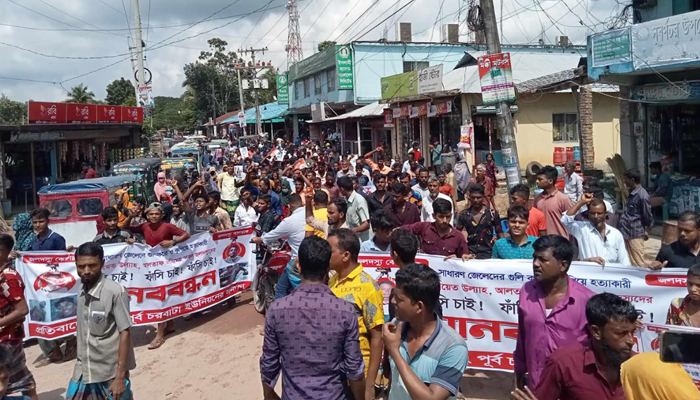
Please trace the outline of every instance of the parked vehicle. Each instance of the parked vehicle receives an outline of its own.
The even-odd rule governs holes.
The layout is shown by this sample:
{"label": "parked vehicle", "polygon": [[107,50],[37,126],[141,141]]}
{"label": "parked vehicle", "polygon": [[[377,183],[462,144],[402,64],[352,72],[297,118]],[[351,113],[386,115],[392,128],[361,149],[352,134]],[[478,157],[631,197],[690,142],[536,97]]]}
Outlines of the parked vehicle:
{"label": "parked vehicle", "polygon": [[101,222],[101,213],[104,208],[117,205],[118,200],[115,194],[118,190],[125,189],[129,190],[131,196],[143,195],[143,184],[137,175],[125,175],[81,180],[61,184],[44,186],[38,192],[40,206],[46,208],[51,212],[50,221],[50,228],[65,238],[67,245],[78,246],[86,242],[92,241],[98,232],[98,221]]}
{"label": "parked vehicle", "polygon": [[254,307],[260,314],[265,314],[267,309],[274,299],[275,287],[286,266],[291,259],[291,251],[284,240],[279,246],[267,246],[263,244],[259,245],[260,250],[255,253],[262,254],[262,260],[257,266],[252,284],[252,288],[254,297]]}
{"label": "parked vehicle", "polygon": [[143,182],[144,190],[144,196],[148,199],[155,199],[155,194],[153,188],[157,180],[157,175],[161,168],[161,158],[139,158],[137,159],[128,160],[114,165],[112,169],[113,175],[119,176],[128,175],[135,175],[140,176]]}

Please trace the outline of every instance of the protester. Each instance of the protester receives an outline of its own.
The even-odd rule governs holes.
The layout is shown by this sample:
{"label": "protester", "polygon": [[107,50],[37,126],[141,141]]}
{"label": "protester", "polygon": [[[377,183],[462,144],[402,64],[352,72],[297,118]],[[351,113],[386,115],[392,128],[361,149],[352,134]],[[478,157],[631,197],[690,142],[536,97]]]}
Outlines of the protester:
{"label": "protester", "polygon": [[510,194],[511,206],[521,206],[528,210],[529,216],[526,234],[530,236],[539,237],[546,235],[547,231],[546,219],[544,213],[535,207],[530,207],[529,202],[530,191],[528,187],[522,184],[518,184],[511,188],[509,194]]}
{"label": "protester", "polygon": [[[126,216],[120,224],[120,228],[124,229],[128,229],[131,225],[138,225],[147,222],[147,219],[143,216],[146,209],[146,201],[144,197],[140,196],[136,196],[131,203],[131,207],[124,208],[120,211],[126,215]],[[127,219],[131,212],[133,211],[135,215],[130,221],[127,225]]]}
{"label": "protester", "polygon": [[432,165],[434,166],[434,171],[436,175],[442,174],[442,152],[443,148],[439,140],[435,139],[433,143],[429,145],[429,149],[431,156]]}
{"label": "protester", "polygon": [[484,202],[485,190],[481,184],[473,183],[468,187],[468,195],[470,206],[461,212],[457,217],[455,225],[457,230],[461,231],[464,230],[468,233],[467,239],[470,254],[474,255],[478,259],[489,259],[492,255],[492,246],[496,239],[503,237],[503,231],[497,211],[488,207]]}
{"label": "protester", "polygon": [[652,208],[661,207],[663,204],[670,203],[673,196],[673,187],[671,178],[669,174],[663,170],[660,162],[651,162],[649,165],[650,174],[654,175],[653,184],[654,191],[650,195],[650,204]]}
{"label": "protester", "polygon": [[335,295],[351,303],[357,311],[358,315],[360,349],[361,349],[365,365],[366,388],[364,399],[371,399],[374,395],[374,383],[381,363],[383,347],[382,340],[382,326],[384,322],[383,307],[383,294],[376,282],[363,269],[362,264],[358,263],[358,257],[360,250],[360,242],[357,236],[352,230],[343,228],[329,233],[327,240],[331,247],[332,253],[330,260],[330,266],[336,273],[329,281],[328,286]]}
{"label": "protester", "polygon": [[252,193],[248,190],[244,188],[241,192],[240,202],[239,206],[236,210],[234,216],[233,226],[238,227],[242,227],[249,226],[257,222],[258,216],[253,204]]}
{"label": "protester", "polygon": [[14,223],[12,228],[15,234],[15,243],[12,254],[18,254],[19,252],[31,250],[32,244],[34,241],[35,236],[33,228],[32,218],[29,213],[20,213],[15,216]]}
{"label": "protester", "polygon": [[357,233],[361,241],[369,239],[369,229],[370,225],[369,220],[369,213],[366,200],[353,189],[352,180],[348,177],[340,177],[337,182],[341,195],[347,200],[348,208],[346,218],[348,225],[353,231]]}
{"label": "protester", "polygon": [[666,325],[672,325],[683,326],[700,328],[700,264],[695,264],[688,269],[686,284],[688,293],[685,297],[679,298],[675,298],[671,303],[667,314]]}
{"label": "protester", "polygon": [[415,140],[412,144],[412,146],[408,151],[409,158],[411,158],[415,161],[418,162],[419,159],[422,158],[422,153],[420,150],[419,143]]}
{"label": "protester", "polygon": [[547,232],[548,235],[559,235],[569,239],[568,232],[561,222],[561,217],[572,205],[569,197],[557,190],[555,186],[558,178],[558,171],[553,167],[548,165],[540,169],[537,174],[537,186],[544,191],[534,198],[534,207],[540,210],[545,216]]}
{"label": "protester", "polygon": [[162,195],[165,194],[167,195],[166,191],[168,186],[168,183],[166,179],[166,173],[162,171],[158,173],[157,177],[157,181],[154,185],[154,191],[156,198],[160,200]]}
{"label": "protester", "polygon": [[77,331],[78,345],[78,355],[72,378],[67,389],[66,399],[77,400],[89,399],[100,400],[122,399],[127,400],[133,398],[129,372],[136,366],[131,337],[131,321],[129,296],[125,288],[110,279],[106,279],[102,272],[104,265],[104,252],[101,245],[91,242],[80,245],[75,254],[75,260],[78,274],[82,284],[78,297]]}
{"label": "protester", "polygon": [[[218,218],[214,215],[209,215],[208,208],[209,199],[204,190],[204,184],[201,180],[190,187],[188,191],[183,196],[179,188],[174,187],[178,197],[181,201],[180,204],[187,217],[190,227],[189,233],[196,234],[206,232],[216,232],[219,222]],[[189,201],[190,197],[194,197],[194,211]],[[235,220],[235,211],[234,213],[234,222]]]}
{"label": "protester", "polygon": [[[377,147],[379,148],[373,150],[366,154],[365,154],[364,158],[366,162],[373,171],[378,171],[382,174],[385,175],[391,172],[391,168],[385,164],[382,154],[384,150],[382,147]],[[377,152],[380,153],[377,163],[374,163],[371,158],[372,155]]]}
{"label": "protester", "polygon": [[340,197],[339,189],[335,183],[334,178],[332,174],[326,174],[324,182],[321,188],[327,190],[331,201],[336,199]]}
{"label": "protester", "polygon": [[638,267],[643,267],[647,264],[644,259],[645,247],[645,242],[648,238],[647,229],[651,227],[653,220],[649,196],[645,189],[641,185],[641,175],[637,169],[630,169],[625,172],[623,179],[625,185],[630,192],[622,215],[618,223],[618,227],[624,238],[631,264]]}
{"label": "protester", "polygon": [[113,208],[109,207],[103,209],[101,216],[105,225],[105,230],[94,238],[93,241],[101,245],[116,243],[123,243],[132,244],[136,242],[134,236],[129,230],[120,229],[118,225],[119,215],[118,211]]}
{"label": "protester", "polygon": [[394,221],[394,225],[398,227],[403,225],[412,224],[420,221],[420,211],[416,205],[406,199],[406,186],[399,182],[395,182],[391,189],[392,203],[384,207],[385,209]]}
{"label": "protester", "polygon": [[379,175],[374,181],[375,187],[375,191],[367,196],[366,199],[370,216],[374,215],[377,211],[383,209],[392,202],[392,196],[390,191],[387,191],[387,178],[383,175]]}
{"label": "protester", "polygon": [[495,197],[495,185],[494,181],[486,175],[486,168],[484,164],[478,164],[475,170],[476,175],[471,179],[467,192],[469,192],[471,186],[478,184],[484,187],[484,191],[483,198],[484,205],[488,207],[490,205],[493,210],[497,210],[494,197]]}
{"label": "protester", "polygon": [[[328,195],[323,191],[316,191],[313,196],[309,195],[308,194],[305,203],[307,212],[309,208],[313,208],[312,216],[317,220],[321,222],[327,222],[328,206]],[[305,236],[308,237],[314,235],[319,237],[325,240],[325,232],[320,229],[316,229],[307,223],[305,230]]]}
{"label": "protester", "polygon": [[454,205],[450,196],[440,193],[439,188],[439,181],[435,178],[430,178],[428,181],[428,188],[429,192],[428,196],[423,198],[423,206],[421,209],[421,221],[428,222],[433,222],[433,202],[439,198],[449,201],[453,208],[452,214],[454,215]]}
{"label": "protester", "polygon": [[[561,217],[561,221],[569,233],[578,241],[578,258],[582,261],[594,262],[603,266],[607,263],[615,263],[625,265],[631,265],[622,235],[617,229],[606,224],[606,209],[603,201],[594,197],[590,192],[582,195],[581,199]],[[576,221],[575,217],[585,204],[588,208],[588,220],[584,222]]]}
{"label": "protester", "polygon": [[23,344],[25,335],[24,326],[25,318],[30,311],[24,294],[25,285],[19,273],[12,268],[12,264],[9,257],[15,245],[14,239],[9,234],[0,234],[0,286],[4,290],[0,292],[0,352],[6,352],[5,356],[12,362],[7,373],[8,381],[4,392],[8,394],[20,392],[25,394],[33,400],[38,399],[34,377],[27,367]]}
{"label": "protester", "polygon": [[179,199],[175,199],[173,205],[173,213],[171,216],[171,221],[170,223],[191,235],[190,227],[190,223],[187,215],[184,211]]}
{"label": "protester", "polygon": [[688,269],[700,261],[700,214],[693,211],[685,211],[680,215],[677,225],[677,241],[670,244],[662,244],[655,261],[650,264],[649,268],[656,270],[663,268],[681,268]]}
{"label": "protester", "polygon": [[[291,400],[314,399],[335,399],[342,400],[365,399],[366,386],[364,377],[365,365],[359,343],[359,328],[355,305],[335,296],[325,283],[332,254],[331,246],[321,238],[314,236],[303,239],[298,252],[301,284],[289,295],[272,303],[266,312],[264,341],[260,365],[264,400],[285,398]],[[275,383],[280,375],[282,376],[282,393],[281,397],[274,391]],[[322,335],[316,328],[323,326]]]}
{"label": "protester", "polygon": [[[531,388],[538,388],[542,379],[546,358],[556,350],[568,344],[583,340],[586,336],[586,302],[593,295],[592,291],[573,279],[567,274],[573,258],[573,247],[567,239],[557,235],[546,235],[536,240],[533,245],[533,273],[534,279],[524,284],[520,291],[518,307],[518,332],[516,348],[513,354],[516,383],[521,389],[524,385],[524,376],[528,373],[527,385]],[[556,395],[541,399],[559,399]]]}
{"label": "protester", "polygon": [[428,169],[423,167],[419,169],[417,175],[417,179],[418,183],[412,186],[411,188],[414,192],[418,193],[423,201],[425,201],[425,198],[429,196],[428,179],[429,181],[429,173]]}
{"label": "protester", "polygon": [[[131,221],[137,214],[133,209],[128,217],[126,223],[132,233],[138,233],[144,236],[146,244],[152,247],[160,246],[166,248],[174,246],[185,241],[190,238],[190,234],[172,224],[163,222],[163,213],[159,203],[152,203],[147,210],[147,214],[148,222],[138,225],[129,226]],[[173,320],[171,320],[167,322],[158,324],[155,337],[148,347],[151,350],[161,347],[165,342],[165,336],[175,331]]]}
{"label": "protester", "polygon": [[386,210],[380,209],[372,215],[370,219],[372,229],[374,236],[370,239],[361,243],[361,252],[373,252],[390,254],[391,250],[391,234],[395,226],[392,216],[387,213]]}
{"label": "protester", "polygon": [[700,392],[691,377],[681,364],[662,362],[657,352],[638,354],[621,364],[620,378],[626,400],[700,400]]}
{"label": "protester", "polygon": [[576,164],[571,161],[565,163],[565,176],[564,174],[565,186],[564,193],[568,196],[573,204],[575,204],[580,200],[583,193],[583,179],[575,172]]}
{"label": "protester", "polygon": [[264,177],[258,181],[258,185],[259,189],[261,195],[270,195],[271,202],[270,203],[270,208],[272,212],[276,215],[278,219],[283,216],[283,212],[282,205],[279,195],[273,190],[272,191],[271,181]]}
{"label": "protester", "polygon": [[496,240],[493,246],[492,253],[492,259],[532,259],[534,253],[533,244],[537,239],[537,237],[527,235],[528,222],[529,216],[528,210],[521,206],[512,206],[508,211],[507,216],[507,220],[509,228],[508,232],[509,236]]}
{"label": "protester", "polygon": [[434,308],[439,304],[440,290],[440,277],[435,271],[420,264],[413,263],[396,272],[396,286],[394,293],[397,320],[385,324],[382,333],[383,341],[391,360],[391,388],[388,400],[433,399],[445,400],[458,394],[462,376],[468,365],[468,352],[465,340],[437,315]]}
{"label": "protester", "polygon": [[270,208],[271,202],[271,197],[268,193],[263,195],[261,195],[256,203],[256,209],[259,215],[258,218],[257,227],[260,227],[261,233],[264,234],[269,232],[276,228],[278,224],[278,216],[274,214]]}
{"label": "protester", "polygon": [[433,204],[433,214],[434,222],[418,222],[406,225],[400,225],[399,228],[407,230],[418,236],[420,240],[420,247],[422,252],[429,254],[444,256],[448,259],[455,258],[460,258],[464,260],[475,258],[469,251],[468,246],[463,234],[451,225],[451,222],[453,217],[451,204],[447,200],[441,199],[437,199]]}
{"label": "protester", "polygon": [[635,354],[632,350],[635,343],[634,335],[638,314],[633,305],[627,301],[611,293],[602,293],[591,297],[585,307],[588,337],[563,347],[552,353],[547,360],[539,384],[535,386],[528,384],[528,386],[536,388],[534,394],[538,399],[583,400],[597,399],[604,400],[625,400],[625,396],[620,379],[620,369],[622,364]]}
{"label": "protester", "polygon": [[290,293],[292,289],[298,285],[301,280],[296,269],[295,259],[298,254],[299,247],[305,236],[305,210],[302,204],[301,198],[296,193],[289,196],[289,203],[290,215],[281,221],[277,227],[259,237],[255,237],[251,239],[251,243],[260,244],[264,244],[268,246],[275,245],[280,239],[285,238],[291,249],[292,258],[287,265],[275,288],[275,300],[284,296]]}
{"label": "protester", "polygon": [[221,197],[219,191],[215,191],[210,193],[209,198],[209,202],[207,206],[207,210],[209,214],[217,217],[219,221],[219,225],[216,227],[217,231],[225,230],[230,229],[233,227],[230,217],[224,209],[220,207],[221,201]]}
{"label": "protester", "polygon": [[[443,172],[438,175],[439,188],[439,192],[447,196],[451,199],[453,199],[454,195],[454,190],[451,184],[447,183],[447,178],[446,174]],[[444,166],[447,168],[448,163]]]}
{"label": "protester", "polygon": [[235,175],[235,165],[233,162],[229,162],[227,172],[219,175],[219,186],[223,207],[229,214],[230,218],[234,220],[234,214],[237,207],[239,205],[240,189],[238,189],[244,185],[243,179],[237,178]]}

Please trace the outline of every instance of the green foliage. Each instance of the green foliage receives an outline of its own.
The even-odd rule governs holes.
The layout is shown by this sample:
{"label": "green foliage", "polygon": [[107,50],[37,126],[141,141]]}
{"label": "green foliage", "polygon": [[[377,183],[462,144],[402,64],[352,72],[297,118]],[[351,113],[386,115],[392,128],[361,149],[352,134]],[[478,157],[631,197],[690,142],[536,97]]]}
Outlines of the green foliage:
{"label": "green foliage", "polygon": [[64,101],[67,103],[72,103],[91,104],[95,102],[94,93],[90,89],[82,83],[71,88],[67,94],[69,97]]}
{"label": "green foliage", "polygon": [[132,106],[136,106],[135,90],[133,86],[129,81],[122,77],[118,80],[113,81],[107,85],[106,90],[107,94],[105,100],[106,104],[113,105]]}
{"label": "green foliage", "polygon": [[[153,132],[163,129],[170,131],[190,132],[194,130],[197,124],[195,117],[195,112],[192,107],[193,103],[187,103],[180,98],[159,96],[154,98],[153,127]],[[144,125],[150,125],[150,120],[146,119]]]}
{"label": "green foliage", "polygon": [[26,123],[27,111],[27,104],[20,102],[11,100],[6,96],[0,92],[0,125],[19,125]]}
{"label": "green foliage", "polygon": [[334,41],[323,41],[318,44],[318,51],[321,52],[327,48],[336,45],[336,42]]}

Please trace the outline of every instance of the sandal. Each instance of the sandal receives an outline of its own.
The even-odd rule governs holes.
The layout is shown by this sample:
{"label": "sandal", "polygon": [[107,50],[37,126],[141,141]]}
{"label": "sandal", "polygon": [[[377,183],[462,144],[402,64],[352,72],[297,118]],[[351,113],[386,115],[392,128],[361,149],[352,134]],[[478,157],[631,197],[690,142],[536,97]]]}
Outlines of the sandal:
{"label": "sandal", "polygon": [[161,338],[159,339],[155,339],[149,344],[148,349],[148,350],[152,350],[157,349],[162,346],[165,342],[165,338]]}

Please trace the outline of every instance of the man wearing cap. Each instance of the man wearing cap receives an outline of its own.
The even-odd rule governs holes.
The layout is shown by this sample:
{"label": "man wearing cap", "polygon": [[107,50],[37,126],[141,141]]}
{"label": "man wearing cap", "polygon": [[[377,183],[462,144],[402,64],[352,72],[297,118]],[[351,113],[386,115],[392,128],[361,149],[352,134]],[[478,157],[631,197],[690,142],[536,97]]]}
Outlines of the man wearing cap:
{"label": "man wearing cap", "polygon": [[[148,206],[146,214],[148,222],[143,223],[138,225],[130,226],[132,219],[137,216],[137,211],[131,210],[127,218],[125,226],[129,226],[129,230],[133,233],[138,233],[143,234],[146,242],[149,246],[154,247],[159,245],[165,248],[171,247],[185,241],[190,238],[190,234],[171,224],[163,222],[163,211],[160,203],[156,202]],[[174,331],[174,322],[171,320],[165,323],[159,323],[156,332],[156,336],[148,347],[150,349],[158,349],[165,341],[165,335]]]}

